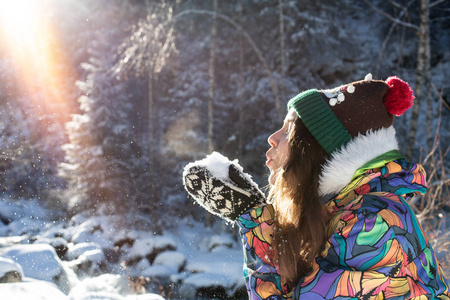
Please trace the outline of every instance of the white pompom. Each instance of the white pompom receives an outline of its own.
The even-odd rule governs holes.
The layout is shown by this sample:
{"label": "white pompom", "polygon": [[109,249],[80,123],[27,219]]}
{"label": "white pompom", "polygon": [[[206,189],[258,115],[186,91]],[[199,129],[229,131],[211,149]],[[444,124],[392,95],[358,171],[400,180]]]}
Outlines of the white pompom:
{"label": "white pompom", "polygon": [[349,85],[347,88],[347,92],[350,93],[354,93],[355,89],[356,88],[352,85]]}
{"label": "white pompom", "polygon": [[373,74],[369,73],[365,76],[364,80],[369,81],[373,80],[372,79],[372,75]]}
{"label": "white pompom", "polygon": [[335,98],[331,98],[329,101],[330,106],[335,106],[337,102],[337,99]]}
{"label": "white pompom", "polygon": [[337,99],[339,103],[344,101],[345,99],[345,95],[343,94],[339,94],[337,98]]}

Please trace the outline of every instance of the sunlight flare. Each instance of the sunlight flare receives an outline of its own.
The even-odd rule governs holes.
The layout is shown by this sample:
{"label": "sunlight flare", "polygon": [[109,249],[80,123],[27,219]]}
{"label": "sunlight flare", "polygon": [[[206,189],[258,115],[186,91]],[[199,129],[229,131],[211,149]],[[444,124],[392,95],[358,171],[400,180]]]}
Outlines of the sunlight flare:
{"label": "sunlight flare", "polygon": [[0,22],[3,33],[9,45],[15,47],[20,47],[18,50],[22,47],[27,46],[32,46],[33,41],[35,38],[37,33],[39,20],[38,19],[39,14],[37,13],[39,8],[35,0],[4,0],[0,2]]}
{"label": "sunlight flare", "polygon": [[66,55],[59,37],[58,27],[52,15],[52,6],[49,1],[27,0],[0,0],[0,37],[1,43],[0,52],[4,51],[14,67],[17,80],[20,82],[21,91],[27,94],[29,99],[32,103],[33,108],[41,112],[51,112],[62,120],[67,120],[69,112],[66,99],[64,99],[62,91],[67,86],[66,82],[72,69],[70,61]]}

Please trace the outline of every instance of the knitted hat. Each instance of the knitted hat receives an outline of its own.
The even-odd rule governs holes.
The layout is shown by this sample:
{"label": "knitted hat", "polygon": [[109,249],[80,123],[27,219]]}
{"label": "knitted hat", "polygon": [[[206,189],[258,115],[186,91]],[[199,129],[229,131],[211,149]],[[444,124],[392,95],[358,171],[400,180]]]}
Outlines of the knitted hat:
{"label": "knitted hat", "polygon": [[389,127],[393,124],[393,115],[399,116],[412,106],[414,97],[413,92],[407,83],[394,76],[390,77],[385,81],[379,80],[372,80],[372,75],[368,74],[364,80],[354,82],[329,90],[319,90],[313,89],[305,91],[288,101],[288,110],[293,108],[310,132],[328,154],[332,153],[348,143],[351,139],[359,134],[364,134],[369,130],[376,130]]}

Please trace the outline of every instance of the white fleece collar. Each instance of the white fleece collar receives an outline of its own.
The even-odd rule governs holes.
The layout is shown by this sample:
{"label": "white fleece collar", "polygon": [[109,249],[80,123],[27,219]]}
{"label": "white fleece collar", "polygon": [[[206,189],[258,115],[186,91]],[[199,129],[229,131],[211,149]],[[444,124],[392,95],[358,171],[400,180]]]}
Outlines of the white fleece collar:
{"label": "white fleece collar", "polygon": [[331,154],[331,159],[326,162],[322,168],[322,172],[319,181],[319,195],[335,194],[339,193],[344,187],[350,183],[354,174],[358,169],[371,160],[391,150],[398,150],[398,144],[394,127],[390,126],[389,128],[383,128],[376,131],[368,130],[365,135],[360,134],[352,140],[340,150]]}

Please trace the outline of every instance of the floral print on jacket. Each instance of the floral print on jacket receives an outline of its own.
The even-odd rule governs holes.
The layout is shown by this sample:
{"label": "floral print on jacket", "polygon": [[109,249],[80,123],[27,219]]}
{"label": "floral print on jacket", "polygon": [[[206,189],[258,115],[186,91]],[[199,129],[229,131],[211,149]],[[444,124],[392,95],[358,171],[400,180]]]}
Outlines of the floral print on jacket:
{"label": "floral print on jacket", "polygon": [[422,166],[399,159],[387,163],[385,166],[369,170],[357,177],[335,197],[325,204],[332,217],[327,227],[328,239],[323,250],[316,258],[312,271],[293,288],[288,287],[277,271],[276,266],[272,260],[273,256],[271,244],[272,240],[274,212],[273,207],[269,204],[257,207],[246,212],[236,221],[241,230],[244,250],[244,274],[250,299],[414,299],[449,299],[449,287],[434,253],[414,213],[405,200],[414,193],[423,194],[426,190],[425,173]]}

